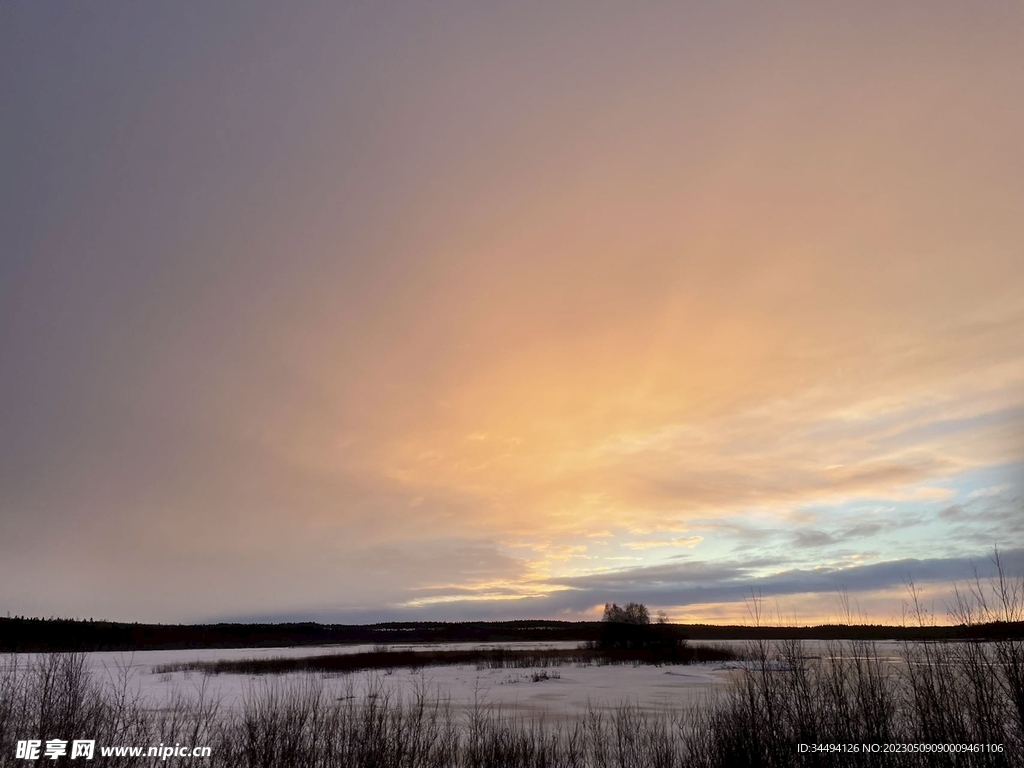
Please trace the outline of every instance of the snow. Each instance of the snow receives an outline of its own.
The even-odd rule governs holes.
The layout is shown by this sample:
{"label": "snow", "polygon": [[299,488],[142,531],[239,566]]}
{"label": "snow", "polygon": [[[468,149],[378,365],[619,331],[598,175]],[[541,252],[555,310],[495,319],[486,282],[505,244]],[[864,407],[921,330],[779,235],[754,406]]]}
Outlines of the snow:
{"label": "snow", "polygon": [[[101,652],[85,654],[95,678],[113,686],[126,673],[132,690],[137,691],[155,708],[177,695],[193,697],[202,693],[227,708],[239,708],[247,694],[265,687],[292,686],[317,678],[335,698],[387,696],[394,700],[409,701],[415,690],[426,690],[429,698],[441,697],[456,708],[483,705],[500,710],[503,714],[551,719],[574,717],[593,709],[610,709],[627,702],[648,711],[676,710],[700,702],[702,698],[725,686],[736,673],[722,664],[672,665],[659,667],[647,665],[560,666],[532,669],[479,669],[473,664],[412,670],[400,668],[339,674],[304,672],[272,675],[206,674],[194,671],[163,673],[154,671],[162,665],[215,660],[292,657],[373,651],[374,645],[143,651],[120,653]],[[527,643],[390,645],[391,650],[441,650],[500,647],[520,649],[575,648],[576,642]],[[534,682],[534,673],[547,677]]]}
{"label": "snow", "polygon": [[[338,699],[363,699],[373,694],[407,702],[416,690],[426,690],[430,698],[448,699],[454,707],[491,706],[505,714],[531,718],[559,719],[578,717],[591,709],[610,710],[626,702],[649,712],[675,711],[703,703],[724,691],[749,663],[740,662],[657,666],[644,665],[560,666],[532,669],[479,669],[474,665],[432,667],[416,671],[400,668],[339,674],[308,672],[264,675],[208,674],[193,671],[164,673],[154,671],[161,665],[206,661],[293,657],[374,651],[373,645],[177,650],[85,654],[95,677],[114,685],[122,674],[128,673],[131,687],[154,706],[160,706],[174,695],[195,696],[201,692],[227,708],[239,708],[248,693],[270,686],[291,686],[317,679]],[[449,644],[389,644],[391,650],[441,650],[502,647],[518,649],[575,648],[577,642]],[[801,646],[804,657],[827,658],[833,646],[822,641],[807,641]],[[876,643],[879,657],[896,659],[900,643]],[[751,647],[747,642],[721,642],[708,644],[728,645],[743,651]],[[550,678],[533,680],[535,672],[542,676],[545,671]]]}

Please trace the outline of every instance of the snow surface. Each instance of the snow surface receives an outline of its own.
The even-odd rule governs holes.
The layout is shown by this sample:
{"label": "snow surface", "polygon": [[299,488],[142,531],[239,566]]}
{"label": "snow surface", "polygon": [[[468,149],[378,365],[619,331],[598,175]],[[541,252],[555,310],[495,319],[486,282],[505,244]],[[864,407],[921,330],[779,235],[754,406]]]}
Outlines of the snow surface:
{"label": "snow surface", "polygon": [[[205,661],[292,657],[373,651],[374,645],[333,645],[299,647],[173,650],[85,654],[95,678],[113,686],[126,673],[132,689],[141,693],[151,706],[159,707],[176,695],[191,697],[202,695],[220,701],[223,708],[239,708],[247,695],[267,688],[290,687],[317,680],[336,698],[364,700],[370,695],[409,702],[416,690],[425,690],[430,701],[439,696],[455,707],[490,706],[504,714],[530,718],[560,719],[577,717],[591,710],[611,710],[626,702],[648,712],[676,711],[703,704],[727,690],[745,664],[733,662],[686,665],[617,665],[559,666],[531,669],[478,669],[475,664],[434,667],[418,670],[400,668],[338,674],[313,672],[255,675],[226,674],[210,675],[195,671],[159,673],[154,670],[161,665]],[[576,648],[576,642],[445,644],[389,644],[391,650],[440,650],[502,647],[519,649]],[[821,658],[829,655],[830,645],[810,640],[801,646],[806,657]],[[879,656],[896,658],[899,643],[876,643]],[[750,647],[746,642],[707,643],[732,646],[745,651]],[[548,673],[549,679],[533,680],[534,673]]]}

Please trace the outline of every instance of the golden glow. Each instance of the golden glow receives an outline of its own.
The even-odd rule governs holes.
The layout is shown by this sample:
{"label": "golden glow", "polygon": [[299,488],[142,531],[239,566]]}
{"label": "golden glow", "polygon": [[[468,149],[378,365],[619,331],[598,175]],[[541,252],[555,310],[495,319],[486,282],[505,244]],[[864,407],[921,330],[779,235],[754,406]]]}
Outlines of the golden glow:
{"label": "golden glow", "polygon": [[[257,8],[229,35],[220,19],[180,24],[196,63],[181,71],[178,37],[135,51],[150,33],[80,39],[86,65],[62,79],[64,42],[80,37],[28,25],[18,45],[27,85],[14,96],[11,241],[4,246],[19,257],[0,264],[5,425],[0,436],[0,577],[15,612],[160,620],[242,616],[444,616],[594,616],[605,600],[641,600],[678,618],[737,621],[743,592],[762,584],[800,616],[822,616],[833,571],[882,619],[904,560],[936,560],[935,581],[999,544],[1024,553],[1020,500],[1024,473],[1024,125],[1020,4],[664,4],[655,7],[481,4],[463,14],[328,4],[306,7],[283,28]],[[140,79],[113,83],[108,58]]]}

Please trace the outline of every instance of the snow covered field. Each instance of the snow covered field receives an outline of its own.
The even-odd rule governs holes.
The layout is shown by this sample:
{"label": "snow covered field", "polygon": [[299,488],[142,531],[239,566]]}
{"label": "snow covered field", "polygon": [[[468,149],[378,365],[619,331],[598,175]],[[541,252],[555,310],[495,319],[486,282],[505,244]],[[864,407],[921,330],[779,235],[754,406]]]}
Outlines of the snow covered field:
{"label": "snow covered field", "polygon": [[[372,695],[407,701],[417,690],[425,690],[430,698],[448,699],[455,708],[481,704],[527,718],[573,718],[592,710],[613,709],[625,702],[650,712],[675,710],[701,704],[727,690],[728,684],[738,676],[738,663],[652,666],[648,665],[560,666],[532,669],[501,669],[479,668],[474,664],[432,667],[419,670],[400,668],[343,674],[301,673],[252,675],[227,674],[209,675],[194,671],[156,672],[161,665],[200,661],[292,657],[375,651],[373,644],[267,648],[205,649],[89,653],[86,660],[96,678],[115,686],[126,674],[131,689],[140,693],[153,707],[161,707],[176,695],[209,697],[220,701],[224,708],[238,708],[248,692],[270,687],[286,687],[318,680],[336,697],[362,699]],[[500,647],[522,649],[575,648],[576,642],[390,645],[390,650],[441,650]],[[809,659],[829,656],[829,643],[806,640],[801,649]],[[899,642],[875,643],[878,655],[898,663]],[[749,642],[714,642],[747,651]],[[31,654],[21,656],[18,663],[30,662]]]}
{"label": "snow covered field", "polygon": [[[162,665],[195,661],[287,657],[374,651],[371,645],[185,650],[86,653],[90,668],[97,678],[114,686],[127,674],[131,689],[142,694],[153,707],[161,707],[178,694],[191,697],[201,694],[220,701],[223,707],[236,708],[249,692],[269,687],[287,687],[318,679],[338,698],[380,696],[407,701],[417,690],[426,690],[429,698],[448,699],[454,707],[491,706],[505,714],[552,719],[577,717],[590,709],[612,709],[626,701],[648,711],[674,710],[692,705],[723,690],[737,672],[728,665],[710,664],[652,666],[648,665],[562,666],[533,669],[478,669],[476,665],[433,667],[414,671],[400,668],[343,674],[295,673],[279,675],[208,675],[193,671],[165,673],[155,671]],[[391,650],[507,647],[520,649],[575,648],[576,642],[526,643],[391,645]],[[27,663],[33,655],[23,655],[18,663]]]}

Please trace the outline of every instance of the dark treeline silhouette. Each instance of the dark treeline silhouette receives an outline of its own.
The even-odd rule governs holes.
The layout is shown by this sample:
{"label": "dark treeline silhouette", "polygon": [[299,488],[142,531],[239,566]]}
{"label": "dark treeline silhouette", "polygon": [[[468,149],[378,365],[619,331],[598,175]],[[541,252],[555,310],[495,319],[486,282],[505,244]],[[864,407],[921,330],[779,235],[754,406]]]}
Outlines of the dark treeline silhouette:
{"label": "dark treeline silhouette", "polygon": [[366,625],[321,624],[313,622],[269,624],[224,623],[195,625],[148,624],[79,620],[20,618],[0,618],[0,651],[99,651],[180,649],[197,647],[212,648],[274,647],[333,644],[388,644],[412,642],[502,642],[529,641],[583,641],[597,639],[600,625],[596,622],[522,621],[496,622],[424,622],[382,623]]}
{"label": "dark treeline silhouette", "polygon": [[[0,652],[82,651],[121,651],[196,648],[274,647],[331,644],[387,644],[413,642],[484,642],[557,641],[600,642],[607,629],[607,622],[577,622],[533,620],[498,622],[394,622],[365,625],[322,624],[316,623],[172,625],[16,617],[0,619]],[[946,626],[823,625],[807,627],[787,627],[690,624],[670,626],[690,640],[822,639],[875,640],[943,640],[1024,638],[1024,622],[991,622],[982,624]],[[660,624],[648,625],[655,631]]]}

